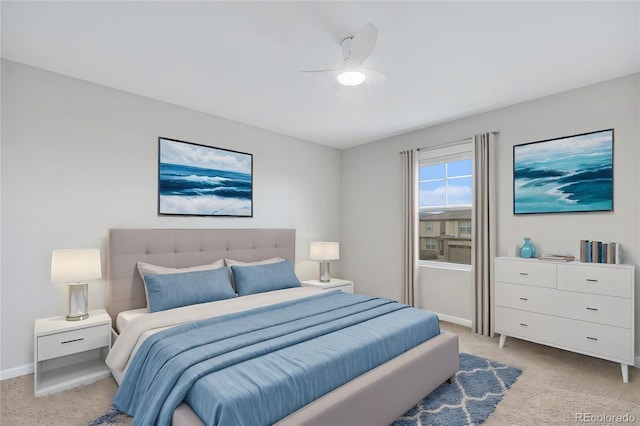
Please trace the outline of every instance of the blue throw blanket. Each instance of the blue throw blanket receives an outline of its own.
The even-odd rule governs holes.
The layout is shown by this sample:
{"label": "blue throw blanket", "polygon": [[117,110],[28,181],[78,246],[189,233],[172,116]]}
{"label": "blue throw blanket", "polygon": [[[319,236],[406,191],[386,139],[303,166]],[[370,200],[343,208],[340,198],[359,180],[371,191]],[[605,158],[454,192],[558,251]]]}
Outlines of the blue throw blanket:
{"label": "blue throw blanket", "polygon": [[320,295],[177,326],[150,336],[141,346],[132,361],[114,399],[114,407],[135,417],[131,425],[169,425],[173,411],[184,399],[207,425],[267,425],[275,422],[343,384],[440,333],[437,315],[392,301],[338,292],[328,292]]}

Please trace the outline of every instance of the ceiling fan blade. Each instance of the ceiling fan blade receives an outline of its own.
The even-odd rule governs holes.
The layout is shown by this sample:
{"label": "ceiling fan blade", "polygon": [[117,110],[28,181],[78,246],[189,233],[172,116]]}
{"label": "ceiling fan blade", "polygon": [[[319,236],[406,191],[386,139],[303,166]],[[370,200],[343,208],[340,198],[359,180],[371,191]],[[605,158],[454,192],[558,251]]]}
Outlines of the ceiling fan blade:
{"label": "ceiling fan blade", "polygon": [[306,73],[321,73],[332,72],[336,72],[339,70],[337,69],[325,69],[321,70],[305,70],[299,71],[297,72]]}
{"label": "ceiling fan blade", "polygon": [[377,40],[378,30],[373,24],[367,23],[357,32],[353,38],[351,45],[351,52],[349,57],[345,64],[352,66],[359,66],[373,53]]}
{"label": "ceiling fan blade", "polygon": [[378,84],[383,83],[387,81],[387,77],[381,72],[380,71],[368,68],[364,68],[362,69],[365,74],[367,78],[367,82],[371,84]]}

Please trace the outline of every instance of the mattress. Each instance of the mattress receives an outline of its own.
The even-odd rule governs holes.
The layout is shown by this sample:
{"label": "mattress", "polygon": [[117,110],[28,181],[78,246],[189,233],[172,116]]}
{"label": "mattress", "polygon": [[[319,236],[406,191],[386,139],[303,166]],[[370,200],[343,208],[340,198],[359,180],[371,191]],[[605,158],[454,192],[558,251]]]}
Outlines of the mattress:
{"label": "mattress", "polygon": [[128,323],[135,318],[140,316],[147,315],[151,312],[146,308],[140,308],[131,310],[124,311],[119,313],[116,320],[116,330],[118,333],[125,328]]}

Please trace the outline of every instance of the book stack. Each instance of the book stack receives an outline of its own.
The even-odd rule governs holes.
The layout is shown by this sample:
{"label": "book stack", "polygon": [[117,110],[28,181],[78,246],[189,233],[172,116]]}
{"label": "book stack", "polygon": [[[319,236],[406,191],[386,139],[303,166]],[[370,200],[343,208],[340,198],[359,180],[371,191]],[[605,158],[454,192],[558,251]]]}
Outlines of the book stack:
{"label": "book stack", "polygon": [[580,240],[580,261],[590,263],[598,263],[621,264],[621,247],[620,243],[610,242],[607,243],[600,241]]}
{"label": "book stack", "polygon": [[543,254],[538,257],[538,259],[542,260],[555,261],[570,262],[575,260],[575,256],[565,255],[547,254]]}

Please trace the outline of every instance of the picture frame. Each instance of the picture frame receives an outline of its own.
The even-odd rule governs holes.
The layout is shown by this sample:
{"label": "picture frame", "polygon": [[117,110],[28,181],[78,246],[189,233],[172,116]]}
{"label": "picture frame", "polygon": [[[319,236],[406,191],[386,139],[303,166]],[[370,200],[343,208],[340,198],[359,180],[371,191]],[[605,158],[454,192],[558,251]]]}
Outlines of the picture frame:
{"label": "picture frame", "polygon": [[253,217],[253,154],[189,142],[163,137],[158,137],[158,215],[215,216],[240,217]]}
{"label": "picture frame", "polygon": [[613,211],[613,161],[614,129],[602,130],[517,145],[513,146],[513,215],[530,214],[593,212],[602,212]]}

